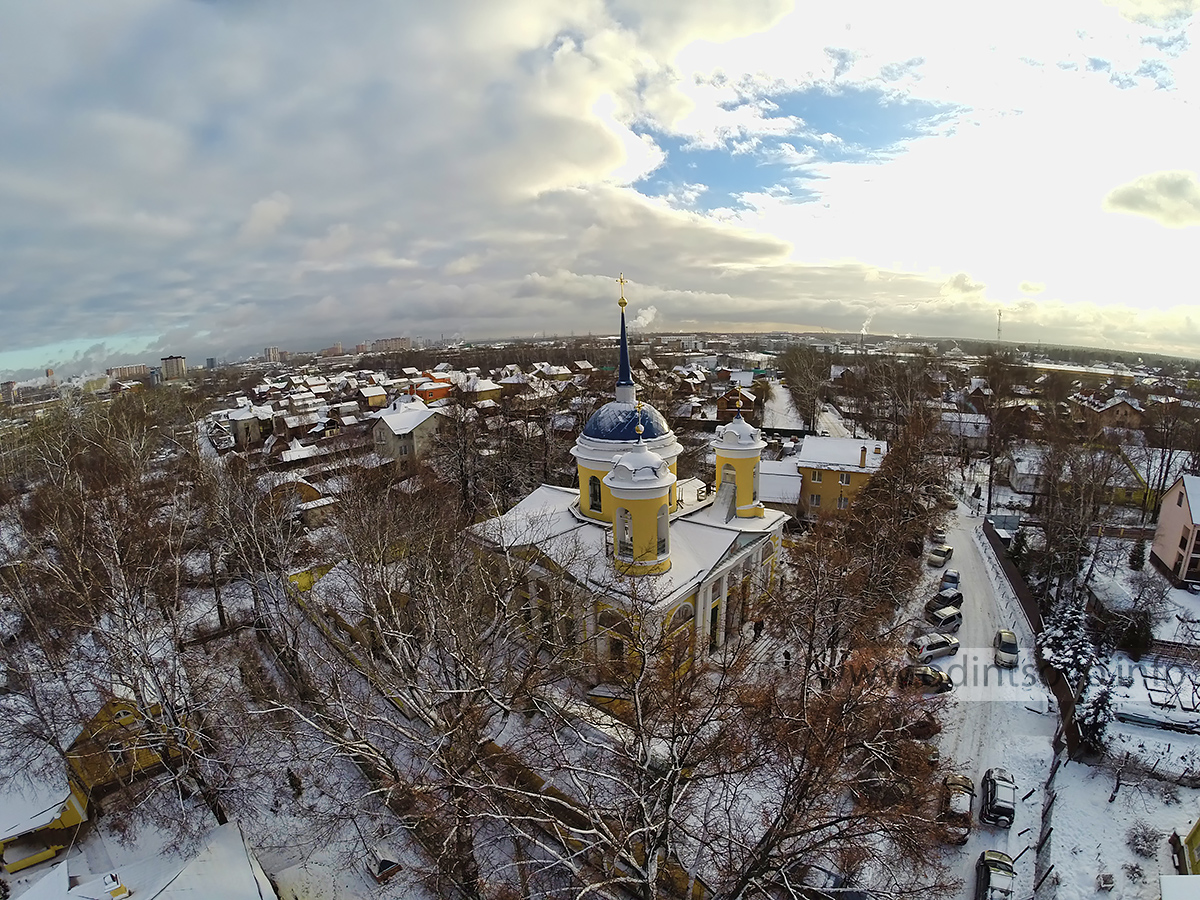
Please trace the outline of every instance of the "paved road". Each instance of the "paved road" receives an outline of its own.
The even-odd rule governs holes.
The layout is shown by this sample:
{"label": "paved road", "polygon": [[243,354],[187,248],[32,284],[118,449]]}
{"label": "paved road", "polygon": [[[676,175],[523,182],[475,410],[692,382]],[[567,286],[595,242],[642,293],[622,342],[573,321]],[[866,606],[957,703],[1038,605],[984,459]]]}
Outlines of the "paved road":
{"label": "paved road", "polygon": [[[940,743],[943,773],[958,771],[974,779],[977,794],[974,806],[975,830],[963,848],[947,848],[947,861],[961,872],[964,884],[960,897],[969,898],[974,885],[974,863],[983,849],[999,849],[1016,858],[1028,844],[1035,843],[1040,829],[1042,784],[1048,771],[1055,717],[1030,711],[1044,694],[1040,686],[1029,684],[1022,669],[1003,673],[993,666],[992,643],[997,627],[1015,628],[1020,637],[1022,667],[1033,659],[1025,623],[1010,622],[1001,610],[987,566],[972,535],[981,522],[962,504],[947,523],[948,541],[955,549],[949,567],[959,569],[964,597],[964,622],[958,634],[961,647],[958,657],[938,661],[954,677],[956,688],[948,697]],[[1038,788],[1027,800],[1019,800],[1015,823],[1010,830],[996,828],[978,823],[982,777],[988,768],[998,766],[1008,768],[1017,779],[1019,799],[1032,788]],[[1033,884],[1033,851],[1029,850],[1017,863],[1019,896],[1030,896]],[[941,570],[929,570],[930,596],[940,580]]]}

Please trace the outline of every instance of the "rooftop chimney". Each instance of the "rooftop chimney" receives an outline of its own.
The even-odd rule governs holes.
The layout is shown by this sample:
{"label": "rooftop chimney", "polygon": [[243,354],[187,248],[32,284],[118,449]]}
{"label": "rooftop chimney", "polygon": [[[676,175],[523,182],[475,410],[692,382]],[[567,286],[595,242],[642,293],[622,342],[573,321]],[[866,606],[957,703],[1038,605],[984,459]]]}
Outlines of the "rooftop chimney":
{"label": "rooftop chimney", "polygon": [[118,874],[114,872],[105,875],[103,881],[103,888],[109,895],[112,900],[121,900],[130,896],[130,891],[122,882]]}
{"label": "rooftop chimney", "polygon": [[867,448],[865,445],[860,448],[860,468],[865,468],[867,459]]}

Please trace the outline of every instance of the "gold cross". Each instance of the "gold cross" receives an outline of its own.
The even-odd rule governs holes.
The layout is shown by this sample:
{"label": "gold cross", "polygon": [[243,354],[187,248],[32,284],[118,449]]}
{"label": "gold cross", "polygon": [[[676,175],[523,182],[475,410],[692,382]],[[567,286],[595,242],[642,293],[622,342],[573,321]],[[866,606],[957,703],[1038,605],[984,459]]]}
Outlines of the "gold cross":
{"label": "gold cross", "polygon": [[620,298],[618,302],[620,307],[624,309],[627,304],[627,301],[623,294],[624,286],[628,283],[621,272],[617,281],[621,286],[621,291]]}

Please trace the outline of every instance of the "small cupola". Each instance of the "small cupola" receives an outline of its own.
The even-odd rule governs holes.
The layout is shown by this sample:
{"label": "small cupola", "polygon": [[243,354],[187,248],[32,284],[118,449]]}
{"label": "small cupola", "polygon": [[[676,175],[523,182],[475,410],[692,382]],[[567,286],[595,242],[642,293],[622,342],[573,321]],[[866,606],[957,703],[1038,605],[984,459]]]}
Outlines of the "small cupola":
{"label": "small cupola", "polygon": [[716,479],[717,505],[728,510],[728,517],[748,518],[765,516],[765,510],[759,498],[759,485],[761,452],[768,445],[761,438],[761,431],[746,422],[741,413],[741,400],[737,414],[731,422],[718,428],[717,435],[712,444],[716,455]]}
{"label": "small cupola", "polygon": [[667,461],[641,442],[642,425],[636,425],[639,441],[633,449],[614,457],[611,471],[602,479],[615,504],[612,535],[613,562],[618,572],[627,575],[659,574],[670,569],[670,506],[671,491],[676,479]]}

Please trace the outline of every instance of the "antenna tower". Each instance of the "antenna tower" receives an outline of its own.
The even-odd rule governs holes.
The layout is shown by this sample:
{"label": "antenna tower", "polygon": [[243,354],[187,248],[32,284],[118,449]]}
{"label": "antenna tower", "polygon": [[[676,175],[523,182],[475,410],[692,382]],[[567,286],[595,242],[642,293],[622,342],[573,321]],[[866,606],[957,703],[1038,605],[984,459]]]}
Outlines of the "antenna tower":
{"label": "antenna tower", "polygon": [[999,343],[1001,340],[1002,327],[1001,329],[1002,310],[998,309],[997,314],[997,342]]}

